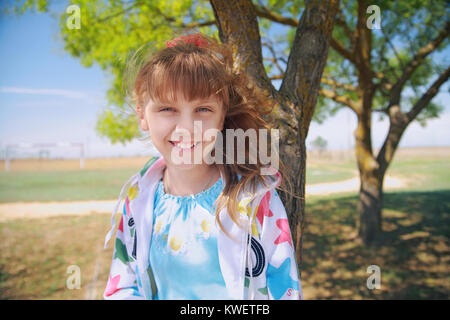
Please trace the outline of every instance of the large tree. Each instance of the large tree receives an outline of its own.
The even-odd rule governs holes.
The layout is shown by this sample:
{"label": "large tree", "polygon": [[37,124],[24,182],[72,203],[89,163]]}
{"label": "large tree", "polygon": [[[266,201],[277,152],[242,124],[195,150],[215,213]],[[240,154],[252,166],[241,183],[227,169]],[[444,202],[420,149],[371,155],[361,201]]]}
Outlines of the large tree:
{"label": "large tree", "polygon": [[[438,54],[448,48],[450,27],[448,15],[448,2],[444,0],[428,1],[413,0],[377,1],[375,7],[373,1],[363,0],[342,0],[336,19],[336,26],[330,44],[332,48],[322,80],[318,108],[319,112],[335,110],[341,106],[349,108],[357,116],[357,127],[354,133],[355,141],[355,152],[360,178],[360,186],[358,207],[359,219],[358,223],[359,235],[365,244],[373,243],[382,230],[382,201],[384,177],[405,130],[415,120],[425,125],[426,120],[437,116],[443,107],[432,102],[442,85],[448,80],[450,73],[448,62]],[[375,151],[372,145],[372,125],[374,112],[389,120],[389,129],[381,148]],[[258,11],[263,12],[262,16],[275,22],[296,28],[302,23],[291,17],[281,15],[270,8],[259,6]],[[276,78],[286,77],[282,74]]]}
{"label": "large tree", "polygon": [[[305,200],[306,138],[317,100],[323,71],[327,59],[329,43],[333,29],[339,0],[275,1],[267,1],[266,8],[249,0],[207,1],[184,0],[180,1],[122,1],[79,0],[72,2],[81,9],[81,29],[67,29],[67,14],[62,14],[60,20],[61,34],[67,51],[73,56],[79,58],[82,64],[87,67],[95,63],[114,76],[108,94],[109,103],[122,110],[118,112],[108,109],[100,116],[97,128],[100,133],[110,138],[112,142],[127,142],[137,135],[137,127],[133,125],[134,115],[122,112],[126,104],[122,89],[125,63],[130,52],[145,44],[152,44],[156,47],[163,45],[173,31],[194,30],[217,36],[232,46],[237,71],[248,74],[255,85],[265,92],[275,103],[276,107],[270,119],[280,131],[281,140],[280,155],[287,167],[293,184],[293,191],[300,197],[294,197],[281,193],[289,217],[300,270],[302,265],[301,255]],[[278,40],[287,43],[287,49],[280,55],[285,55],[284,66],[280,65],[277,55],[277,48],[266,34],[270,28],[270,18],[281,13],[300,18],[295,27]],[[19,12],[34,8],[47,12],[49,0],[27,0],[16,6]],[[273,86],[271,75],[275,65],[284,75],[278,90]],[[263,57],[263,45],[272,53],[272,57]]]}
{"label": "large tree", "polygon": [[[339,56],[327,70],[325,81],[329,80],[321,91],[321,95],[347,107],[354,112],[357,118],[357,127],[354,133],[355,141],[355,153],[360,176],[360,187],[358,207],[359,219],[359,235],[365,244],[373,243],[382,230],[382,208],[383,180],[402,136],[408,126],[415,120],[424,121],[429,118],[437,116],[442,107],[431,102],[450,75],[450,65],[430,55],[441,50],[448,46],[450,27],[448,19],[446,1],[438,1],[428,2],[411,0],[405,1],[379,1],[381,29],[369,28],[367,9],[372,3],[366,0],[344,2],[337,21],[338,27],[330,45]],[[381,148],[377,151],[373,149],[371,131],[374,112],[384,115],[389,121],[389,129]],[[333,79],[344,79],[342,84]]]}

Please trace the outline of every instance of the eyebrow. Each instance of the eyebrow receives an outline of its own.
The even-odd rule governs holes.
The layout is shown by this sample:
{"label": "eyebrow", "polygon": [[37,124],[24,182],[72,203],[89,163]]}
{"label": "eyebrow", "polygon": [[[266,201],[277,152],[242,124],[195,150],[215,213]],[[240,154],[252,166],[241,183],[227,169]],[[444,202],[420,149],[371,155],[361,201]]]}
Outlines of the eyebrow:
{"label": "eyebrow", "polygon": [[[219,102],[215,100],[209,99],[205,99],[201,100],[196,100],[191,103],[194,103],[195,105],[208,104],[216,106],[220,106]],[[174,102],[172,101],[163,102],[161,101],[154,101],[153,105],[157,107],[166,106],[173,106]]]}

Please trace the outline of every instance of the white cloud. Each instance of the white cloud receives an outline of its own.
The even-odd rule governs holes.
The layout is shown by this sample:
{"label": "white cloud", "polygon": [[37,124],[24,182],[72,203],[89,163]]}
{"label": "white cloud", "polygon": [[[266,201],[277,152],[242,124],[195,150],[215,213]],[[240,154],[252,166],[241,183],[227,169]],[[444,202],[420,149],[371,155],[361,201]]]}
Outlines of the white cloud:
{"label": "white cloud", "polygon": [[90,100],[88,101],[100,102],[104,100],[97,94],[80,91],[73,90],[55,89],[48,89],[44,88],[38,89],[31,88],[11,87],[1,87],[0,92],[5,93],[17,94],[26,95],[39,95],[56,96],[71,99]]}

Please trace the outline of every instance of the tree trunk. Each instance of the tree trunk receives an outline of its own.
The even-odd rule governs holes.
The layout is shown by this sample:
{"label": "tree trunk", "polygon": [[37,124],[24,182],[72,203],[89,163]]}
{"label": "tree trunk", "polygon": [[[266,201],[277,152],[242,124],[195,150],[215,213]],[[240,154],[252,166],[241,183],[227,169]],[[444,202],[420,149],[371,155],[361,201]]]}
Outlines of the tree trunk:
{"label": "tree trunk", "polygon": [[[297,122],[295,146],[284,146],[280,153],[284,164],[292,170],[289,174],[294,191],[298,197],[293,197],[282,192],[280,196],[284,202],[289,217],[300,275],[302,271],[303,261],[302,256],[305,210],[306,157],[306,140],[311,120],[313,116],[321,81],[323,70],[325,66],[328,54],[329,42],[334,26],[335,18],[339,4],[339,0],[307,0],[305,4],[305,9],[298,24],[288,61],[284,78],[279,91],[281,95],[293,103],[295,117]],[[285,154],[287,149],[291,149],[289,153]]]}
{"label": "tree trunk", "polygon": [[323,70],[327,59],[329,42],[332,33],[339,0],[305,0],[305,8],[298,26],[289,56],[284,79],[279,91],[274,88],[266,74],[263,62],[259,29],[254,6],[250,0],[232,0],[226,1],[210,0],[215,16],[221,40],[230,43],[233,47],[235,60],[240,70],[247,73],[260,89],[264,90],[277,105],[272,115],[275,128],[279,129],[282,139],[280,147],[280,157],[286,166],[287,174],[291,179],[293,192],[301,198],[294,198],[280,191],[280,195],[288,213],[300,274],[302,262],[302,248],[305,195],[306,149],[305,142],[317,99]]}
{"label": "tree trunk", "polygon": [[365,245],[370,245],[378,238],[382,231],[382,202],[383,194],[382,190],[383,180],[383,176],[380,175],[373,171],[361,172],[360,177],[360,188],[358,206],[359,222],[358,231],[358,235],[362,240]]}
{"label": "tree trunk", "polygon": [[293,239],[293,244],[296,250],[296,257],[300,274],[302,270],[303,264],[302,254],[305,210],[305,195],[306,173],[306,148],[305,141],[303,140],[294,146],[279,146],[283,149],[280,153],[281,160],[286,166],[286,175],[290,177],[290,182],[292,185],[292,191],[296,193],[297,197],[293,197],[285,192],[279,191],[279,195],[286,208],[290,227],[292,232]]}
{"label": "tree trunk", "polygon": [[367,105],[358,114],[358,125],[355,131],[355,146],[356,158],[359,171],[360,181],[360,185],[359,200],[357,209],[359,214],[359,223],[358,221],[359,236],[365,245],[370,245],[377,237],[381,231],[382,188],[384,172],[380,170],[380,165],[373,155],[371,139],[371,110],[367,107],[371,101],[371,97],[364,97],[368,98],[364,101]]}

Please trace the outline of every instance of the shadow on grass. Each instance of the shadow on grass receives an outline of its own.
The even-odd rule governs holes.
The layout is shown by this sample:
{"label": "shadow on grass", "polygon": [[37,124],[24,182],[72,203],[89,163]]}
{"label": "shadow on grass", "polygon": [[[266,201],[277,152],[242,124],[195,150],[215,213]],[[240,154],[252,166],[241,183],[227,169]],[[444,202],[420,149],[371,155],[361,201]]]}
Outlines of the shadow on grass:
{"label": "shadow on grass", "polygon": [[[71,216],[62,216],[30,219],[26,218],[18,219],[0,223],[0,236],[2,240],[0,244],[0,300],[13,299],[63,299],[101,299],[107,281],[112,255],[112,248],[103,251],[104,236],[109,228],[109,214],[94,213],[89,215]],[[67,282],[74,273],[68,273],[68,266],[78,266],[80,271],[81,288],[72,290],[67,286]],[[118,225],[120,216],[116,218],[116,225]]]}
{"label": "shadow on grass", "polygon": [[[450,299],[450,277],[449,273],[450,251],[449,239],[450,231],[450,189],[430,192],[405,192],[385,193],[383,204],[383,232],[374,245],[367,247],[363,245],[357,237],[357,225],[358,215],[356,210],[357,196],[347,196],[307,201],[302,270],[302,280],[305,298],[328,299]],[[367,279],[373,274],[366,271],[371,264],[379,266],[381,273],[381,289],[367,289]]]}
{"label": "shadow on grass", "polygon": [[[449,232],[450,218],[450,190],[428,192],[385,193],[383,217],[383,234],[379,241],[371,247],[364,247],[357,239],[357,196],[346,196],[307,200],[302,279],[305,299],[450,299],[450,285],[449,267],[450,255]],[[19,219],[0,224],[0,235],[3,240],[0,244],[0,299],[84,299],[89,283],[95,284],[96,298],[100,299],[105,288],[112,255],[112,249],[102,250],[105,232],[109,229],[109,215],[93,214],[86,216],[68,216],[43,219]],[[67,270],[68,265],[78,265],[82,271],[82,290],[70,290],[66,288]],[[369,275],[366,270],[372,264],[381,268],[381,289],[369,290],[366,285]],[[100,267],[98,274],[94,277],[97,263]]]}

